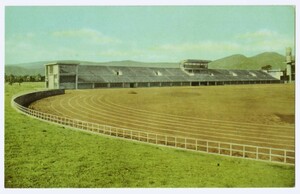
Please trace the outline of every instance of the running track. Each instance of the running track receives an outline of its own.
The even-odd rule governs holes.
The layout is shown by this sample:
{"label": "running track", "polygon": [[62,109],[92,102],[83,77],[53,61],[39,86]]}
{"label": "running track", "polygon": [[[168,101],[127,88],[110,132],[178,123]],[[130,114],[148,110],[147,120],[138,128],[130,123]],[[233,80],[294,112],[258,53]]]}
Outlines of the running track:
{"label": "running track", "polygon": [[[79,91],[59,96],[51,97],[46,101],[47,109],[42,111],[49,112],[56,115],[68,117],[111,126],[136,130],[183,137],[187,137],[207,140],[249,145],[294,150],[294,127],[286,126],[268,125],[249,123],[233,122],[198,118],[191,120],[191,118],[137,109],[110,101],[109,97],[104,94],[92,92],[83,92]],[[40,110],[41,108],[46,107],[42,100],[32,107],[38,106]]]}

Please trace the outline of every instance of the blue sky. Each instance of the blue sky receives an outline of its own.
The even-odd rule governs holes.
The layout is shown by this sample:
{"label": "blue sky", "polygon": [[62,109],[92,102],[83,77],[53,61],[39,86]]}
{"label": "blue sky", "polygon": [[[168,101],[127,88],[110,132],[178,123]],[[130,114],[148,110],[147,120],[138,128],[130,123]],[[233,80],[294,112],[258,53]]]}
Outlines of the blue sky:
{"label": "blue sky", "polygon": [[5,64],[52,60],[73,60],[100,61],[132,60],[154,62],[177,62],[189,58],[214,60],[234,54],[242,54],[249,57],[264,52],[277,52],[284,55],[286,46],[294,49],[295,33],[295,18],[294,7],[290,6],[130,6],[83,6],[75,7],[59,6],[55,7],[39,6],[23,6],[17,7],[8,5],[5,9]]}

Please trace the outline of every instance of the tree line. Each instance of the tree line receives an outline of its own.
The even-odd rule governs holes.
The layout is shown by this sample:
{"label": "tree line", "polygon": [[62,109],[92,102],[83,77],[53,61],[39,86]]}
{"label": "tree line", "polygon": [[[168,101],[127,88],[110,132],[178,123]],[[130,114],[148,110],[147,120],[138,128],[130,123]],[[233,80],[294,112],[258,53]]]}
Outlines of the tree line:
{"label": "tree line", "polygon": [[42,74],[32,75],[15,75],[11,74],[9,75],[5,74],[5,81],[7,84],[8,82],[10,86],[11,85],[15,83],[19,83],[17,84],[21,85],[21,83],[26,82],[44,82],[45,80],[45,76],[40,75]]}

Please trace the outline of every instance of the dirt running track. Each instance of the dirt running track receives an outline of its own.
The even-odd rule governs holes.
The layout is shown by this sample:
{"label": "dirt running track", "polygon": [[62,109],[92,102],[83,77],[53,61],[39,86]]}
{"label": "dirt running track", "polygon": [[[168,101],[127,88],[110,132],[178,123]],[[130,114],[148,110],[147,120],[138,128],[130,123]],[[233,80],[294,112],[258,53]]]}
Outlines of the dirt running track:
{"label": "dirt running track", "polygon": [[79,90],[74,90],[66,91],[65,95],[56,96],[43,99],[32,104],[30,108],[53,114],[117,127],[177,136],[224,142],[294,150],[295,138],[294,113],[294,85],[287,85],[258,85],[196,87],[151,88],[119,89]]}

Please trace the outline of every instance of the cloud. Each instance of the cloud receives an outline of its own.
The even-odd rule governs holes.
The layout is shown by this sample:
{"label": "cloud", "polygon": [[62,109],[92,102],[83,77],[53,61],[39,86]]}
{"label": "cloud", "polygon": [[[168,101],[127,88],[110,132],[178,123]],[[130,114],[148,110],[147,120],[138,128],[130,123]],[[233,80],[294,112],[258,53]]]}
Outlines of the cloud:
{"label": "cloud", "polygon": [[195,58],[212,59],[212,60],[224,57],[235,54],[243,54],[247,56],[253,56],[260,53],[265,52],[277,52],[283,54],[286,47],[294,47],[294,38],[288,37],[280,34],[275,31],[265,29],[249,32],[242,34],[235,34],[232,38],[225,41],[207,40],[195,42],[176,43],[178,44],[171,43],[154,46],[148,49],[154,53],[164,54],[169,57],[174,59],[178,59],[178,57],[187,58]]}
{"label": "cloud", "polygon": [[107,36],[98,31],[91,29],[85,28],[81,28],[83,29],[68,30],[60,31],[56,31],[51,33],[53,37],[59,38],[70,39],[76,39],[79,41],[85,41],[88,43],[104,44],[111,43],[109,44],[116,43],[120,43],[122,42],[118,39],[113,37]]}
{"label": "cloud", "polygon": [[220,50],[236,50],[240,48],[240,45],[236,43],[228,41],[221,42],[211,41],[200,41],[202,42],[190,43],[192,42],[187,43],[175,44],[164,44],[153,48],[153,50],[158,50],[166,52],[172,51],[170,52],[188,52],[203,51],[208,52],[206,51],[214,52]]}
{"label": "cloud", "polygon": [[272,38],[277,37],[280,35],[277,32],[266,29],[262,29],[254,32],[249,32],[241,34],[237,34],[235,37],[236,39],[247,40],[251,40],[255,39],[258,40],[256,39],[262,40],[268,38]]}
{"label": "cloud", "polygon": [[77,60],[100,61],[125,60],[134,60],[154,62],[164,61],[169,62],[178,62],[184,59],[191,58],[206,59],[213,60],[235,54],[243,54],[247,56],[253,56],[260,53],[268,51],[284,54],[285,48],[290,47],[294,48],[294,38],[279,34],[277,32],[265,29],[246,33],[233,35],[231,39],[221,41],[213,40],[205,40],[193,42],[184,42],[174,43],[172,42],[160,44],[144,45],[133,41],[121,40],[115,37],[107,36],[100,32],[92,29],[82,28],[84,29],[58,31],[47,33],[37,33],[11,34],[7,35],[5,45],[5,59],[7,63],[18,63],[35,61],[72,59]]}
{"label": "cloud", "polygon": [[268,51],[272,51],[282,53],[285,49],[286,47],[290,47],[294,48],[294,37],[289,37],[285,35],[280,34],[275,31],[267,30],[268,29],[264,29],[253,32],[250,32],[242,34],[239,34],[235,36],[235,40],[241,45],[243,46],[245,51],[248,52],[252,51],[252,52],[256,51],[263,52]]}

